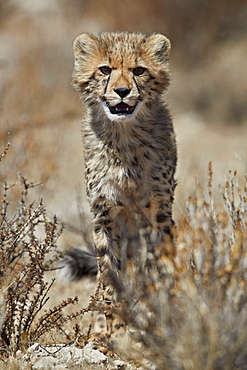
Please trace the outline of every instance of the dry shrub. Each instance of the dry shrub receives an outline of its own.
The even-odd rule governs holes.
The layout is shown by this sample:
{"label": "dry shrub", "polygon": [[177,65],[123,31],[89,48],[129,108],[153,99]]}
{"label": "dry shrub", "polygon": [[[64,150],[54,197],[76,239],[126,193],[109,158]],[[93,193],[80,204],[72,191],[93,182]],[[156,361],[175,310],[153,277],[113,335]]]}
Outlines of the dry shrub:
{"label": "dry shrub", "polygon": [[[247,313],[246,309],[247,297],[247,257],[246,253],[247,241],[247,181],[243,190],[239,189],[237,173],[230,173],[225,185],[220,188],[225,206],[219,209],[214,204],[212,193],[212,169],[210,163],[207,194],[205,194],[200,184],[197,184],[197,196],[188,200],[187,213],[181,218],[174,235],[176,250],[175,255],[172,244],[160,247],[154,256],[155,261],[149,269],[140,269],[138,263],[132,262],[132,275],[120,274],[118,281],[115,276],[113,283],[118,292],[121,302],[116,311],[125,323],[134,329],[134,342],[141,342],[146,354],[145,358],[151,360],[152,364],[158,369],[245,369],[247,361]],[[142,237],[141,247],[145,250],[150,241]]]}
{"label": "dry shrub", "polygon": [[[18,350],[25,350],[33,343],[41,340],[43,336],[52,330],[57,329],[63,332],[62,326],[73,318],[78,316],[84,312],[67,315],[62,310],[69,305],[77,303],[77,298],[68,298],[47,311],[45,306],[49,299],[55,278],[49,282],[45,282],[45,273],[54,269],[54,263],[60,256],[57,250],[57,241],[62,232],[63,226],[59,225],[56,218],[51,219],[47,217],[43,202],[27,204],[27,197],[30,189],[40,184],[28,183],[26,179],[19,176],[22,189],[19,200],[19,204],[13,215],[9,210],[11,202],[11,191],[13,187],[4,183],[1,187],[0,242],[0,291],[1,299],[0,306],[1,324],[0,343],[3,356],[15,355]],[[9,146],[9,142],[0,158],[1,160],[6,156]],[[70,340],[65,336],[65,344]]]}

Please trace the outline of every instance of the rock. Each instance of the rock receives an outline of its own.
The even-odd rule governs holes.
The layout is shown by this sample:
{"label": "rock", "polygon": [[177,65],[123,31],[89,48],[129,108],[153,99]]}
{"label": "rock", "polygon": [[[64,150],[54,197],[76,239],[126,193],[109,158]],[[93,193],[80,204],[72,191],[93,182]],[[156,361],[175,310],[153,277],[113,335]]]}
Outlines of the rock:
{"label": "rock", "polygon": [[90,348],[88,349],[84,348],[84,357],[86,361],[90,364],[106,364],[107,362],[107,358],[103,353],[98,350],[90,349]]}
{"label": "rock", "polygon": [[26,355],[23,356],[23,360],[31,362],[33,369],[38,370],[45,370],[56,369],[56,370],[69,368],[73,366],[83,366],[84,360],[84,350],[72,346],[64,347],[64,345],[58,344],[55,346],[50,346],[42,347],[40,344],[36,343],[28,348]]}
{"label": "rock", "polygon": [[26,369],[27,366],[31,366],[32,370],[54,370],[73,369],[114,370],[131,370],[135,369],[131,365],[119,360],[114,360],[110,357],[108,357],[98,350],[96,344],[90,341],[82,350],[74,346],[65,346],[62,344],[47,346],[43,346],[38,343],[36,343],[29,347],[25,355],[19,354],[17,359],[21,364],[20,369]]}
{"label": "rock", "polygon": [[131,368],[132,367],[127,367],[128,365],[124,362],[119,360],[115,360],[115,362],[114,360],[111,366],[109,366],[109,370],[130,370]]}

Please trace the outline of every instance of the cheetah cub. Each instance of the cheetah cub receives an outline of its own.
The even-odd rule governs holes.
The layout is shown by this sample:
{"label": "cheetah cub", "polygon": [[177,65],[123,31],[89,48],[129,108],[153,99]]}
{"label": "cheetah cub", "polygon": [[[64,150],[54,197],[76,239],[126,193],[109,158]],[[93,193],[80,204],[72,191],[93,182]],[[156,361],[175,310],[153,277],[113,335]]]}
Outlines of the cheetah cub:
{"label": "cheetah cub", "polygon": [[94,217],[94,241],[101,282],[107,285],[119,272],[125,270],[129,260],[135,258],[141,246],[140,240],[144,236],[139,231],[144,229],[146,244],[144,255],[144,265],[148,263],[149,256],[156,253],[155,249],[171,235],[172,217],[172,209],[175,185],[174,175],[177,161],[176,144],[172,121],[165,100],[165,95],[170,79],[168,64],[170,49],[170,41],[162,34],[154,34],[148,37],[141,33],[111,33],[103,32],[97,37],[87,33],[83,33],[75,39],[73,46],[75,58],[75,66],[73,76],[73,85],[79,92],[86,109],[82,124],[85,164],[85,174],[87,194]]}

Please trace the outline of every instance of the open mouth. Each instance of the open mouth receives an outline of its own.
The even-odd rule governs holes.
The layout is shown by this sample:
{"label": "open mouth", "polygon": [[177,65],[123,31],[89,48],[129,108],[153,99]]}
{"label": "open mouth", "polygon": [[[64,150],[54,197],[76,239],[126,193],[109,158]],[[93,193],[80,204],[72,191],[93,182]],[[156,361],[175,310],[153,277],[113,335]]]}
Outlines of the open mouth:
{"label": "open mouth", "polygon": [[129,115],[133,113],[135,109],[136,105],[132,106],[130,106],[127,104],[122,102],[116,105],[117,106],[112,106],[108,104],[107,105],[109,109],[112,114],[125,115]]}

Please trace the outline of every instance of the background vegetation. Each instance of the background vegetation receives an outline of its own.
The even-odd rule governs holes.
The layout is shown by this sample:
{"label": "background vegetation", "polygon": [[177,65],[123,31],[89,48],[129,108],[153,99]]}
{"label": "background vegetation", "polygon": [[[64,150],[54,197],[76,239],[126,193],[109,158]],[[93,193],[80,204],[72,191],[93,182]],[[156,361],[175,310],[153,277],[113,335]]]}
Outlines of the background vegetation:
{"label": "background vegetation", "polygon": [[[177,174],[178,182],[174,210],[175,221],[179,226],[178,247],[193,250],[199,245],[199,252],[211,245],[218,245],[228,258],[219,261],[218,249],[210,251],[203,261],[211,267],[209,275],[195,264],[200,286],[211,286],[220,273],[229,275],[228,284],[233,287],[229,297],[241,296],[245,293],[246,245],[246,181],[247,93],[247,5],[245,0],[184,0],[126,0],[119,2],[111,0],[54,0],[30,1],[0,0],[0,152],[4,153],[7,144],[8,150],[0,164],[0,175],[3,221],[6,187],[8,196],[8,220],[17,224],[10,230],[12,238],[23,237],[22,228],[32,215],[30,227],[30,241],[37,245],[43,239],[45,244],[55,236],[44,234],[61,221],[65,226],[62,234],[54,243],[59,250],[85,245],[90,234],[90,216],[84,193],[82,146],[80,136],[80,122],[83,112],[77,93],[71,88],[71,75],[73,66],[72,41],[81,32],[97,33],[102,30],[140,30],[147,33],[160,32],[168,36],[172,42],[171,69],[173,75],[172,84],[167,97],[173,114],[178,141],[179,163]],[[222,338],[225,349],[236,339],[236,347],[229,357],[233,358],[246,338],[237,331],[241,329],[240,321],[246,324],[245,307],[242,299],[233,306],[231,299],[226,301],[224,314],[217,305],[219,296],[206,288],[203,297],[209,307],[217,307],[207,332],[204,326],[210,316],[196,300],[197,314],[193,329],[200,337],[197,342],[204,344],[207,336]],[[69,296],[78,295],[79,309],[86,307],[94,286],[92,282],[77,283],[67,286],[55,280],[52,287],[53,291],[47,307],[51,309]],[[172,323],[186,311],[194,312],[189,303],[194,300],[191,278],[187,276],[185,291],[186,300],[181,307],[173,306],[176,317],[169,316]],[[175,363],[158,356],[172,368],[206,368],[204,359],[208,357],[204,353],[192,363]],[[225,352],[209,341],[210,354],[223,353],[222,357],[213,355],[210,368],[226,368]],[[232,318],[229,324],[237,328],[234,335],[226,326],[225,333],[220,332],[215,325],[220,316],[224,324],[227,318]],[[166,349],[183,357],[185,348],[192,348],[197,341],[195,336],[191,343],[176,349],[170,347]],[[44,280],[35,282],[42,288],[43,281],[51,281],[55,273],[43,265]],[[235,269],[231,256],[236,256],[238,274],[232,281],[230,265]],[[175,333],[182,336],[190,330],[190,320]],[[241,235],[240,254],[231,254],[238,240],[236,235]],[[240,360],[234,364],[235,368],[242,368],[246,354],[241,352]],[[214,177],[207,176],[207,163],[213,162]],[[79,323],[88,330],[88,316],[84,315]],[[46,208],[45,217],[42,207],[35,213],[42,197]],[[223,277],[215,288],[215,292],[222,291]],[[26,192],[25,182],[29,184],[40,183]],[[11,279],[18,281],[18,271],[14,270]],[[66,314],[72,314],[69,304],[65,309]],[[210,190],[199,194],[200,186]],[[18,253],[10,249],[10,259]],[[160,343],[155,336],[156,352]],[[31,223],[39,220],[37,228]],[[25,208],[23,204],[23,190],[25,194]],[[51,258],[55,258],[56,252],[52,251]],[[169,333],[173,330],[166,322]],[[6,239],[2,238],[1,242],[4,247]],[[14,246],[20,247],[21,239]],[[40,231],[40,219],[44,229]],[[218,191],[219,183],[224,190]],[[226,185],[226,176],[231,178]],[[235,312],[239,312],[239,323]],[[1,289],[6,287],[6,279]],[[35,200],[36,205],[29,209]],[[53,220],[54,213],[58,219]]]}

